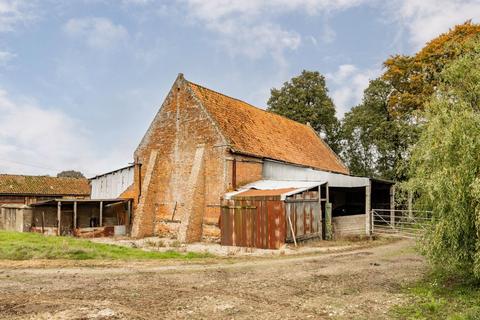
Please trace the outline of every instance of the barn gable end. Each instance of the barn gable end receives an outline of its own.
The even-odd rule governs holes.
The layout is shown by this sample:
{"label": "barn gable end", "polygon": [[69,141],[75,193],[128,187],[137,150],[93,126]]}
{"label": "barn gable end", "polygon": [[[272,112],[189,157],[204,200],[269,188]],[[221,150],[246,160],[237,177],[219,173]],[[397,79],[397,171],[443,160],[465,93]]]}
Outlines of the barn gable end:
{"label": "barn gable end", "polygon": [[[135,152],[135,160],[137,167],[135,171],[136,207],[132,235],[136,237],[155,235],[165,235],[182,236],[188,242],[201,240],[204,216],[208,214],[207,206],[218,205],[219,197],[226,188],[226,175],[225,160],[227,152],[227,142],[199,101],[193,94],[187,82],[179,75],[163,104]],[[203,150],[199,156],[199,150]]]}

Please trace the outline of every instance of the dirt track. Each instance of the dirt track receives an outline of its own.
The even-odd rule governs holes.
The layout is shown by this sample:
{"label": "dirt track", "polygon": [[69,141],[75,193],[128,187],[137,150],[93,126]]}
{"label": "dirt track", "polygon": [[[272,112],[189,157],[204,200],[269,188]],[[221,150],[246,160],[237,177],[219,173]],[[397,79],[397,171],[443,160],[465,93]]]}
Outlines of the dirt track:
{"label": "dirt track", "polygon": [[403,240],[385,245],[339,253],[257,259],[223,260],[200,264],[183,264],[167,262],[152,262],[136,263],[126,267],[107,263],[99,267],[77,267],[69,264],[62,266],[56,261],[41,267],[28,267],[24,264],[0,262],[0,319],[9,319],[214,319],[388,319],[386,313],[391,306],[399,303],[405,298],[400,291],[401,284],[417,279],[424,271],[424,261],[411,249],[413,242]]}

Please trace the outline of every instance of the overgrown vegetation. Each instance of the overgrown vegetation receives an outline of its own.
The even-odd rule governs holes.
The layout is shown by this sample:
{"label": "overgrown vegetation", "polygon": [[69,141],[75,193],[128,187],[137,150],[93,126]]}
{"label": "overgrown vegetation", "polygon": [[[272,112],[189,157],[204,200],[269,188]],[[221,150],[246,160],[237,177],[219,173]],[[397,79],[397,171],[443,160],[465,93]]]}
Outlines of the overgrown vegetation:
{"label": "overgrown vegetation", "polygon": [[138,249],[106,244],[94,243],[90,241],[68,237],[44,236],[40,234],[32,233],[21,233],[0,231],[0,259],[9,260],[53,259],[70,259],[77,260],[98,259],[127,260],[160,259],[194,259],[211,257],[211,254],[201,253],[181,253],[176,251],[156,252],[149,252]]}
{"label": "overgrown vegetation", "polygon": [[432,95],[437,94],[438,88],[442,83],[442,72],[453,62],[475,51],[470,44],[480,39],[480,25],[468,21],[428,42],[419,52],[411,56],[395,55],[384,61],[385,72],[377,79],[372,80],[364,93],[362,102],[347,113],[341,123],[336,117],[334,104],[328,94],[324,76],[315,71],[304,71],[299,75],[284,83],[280,89],[273,88],[268,103],[268,110],[282,115],[302,123],[309,123],[326,141],[335,152],[340,155],[354,175],[364,175],[401,181],[407,180],[411,148],[417,143],[426,106]]}
{"label": "overgrown vegetation", "polygon": [[443,272],[454,274],[464,274],[467,278],[472,276],[480,279],[480,43],[476,42],[474,51],[447,66],[440,77],[440,83],[436,93],[425,108],[425,121],[420,138],[413,152],[411,162],[411,178],[407,186],[419,196],[415,205],[421,209],[433,210],[433,222],[422,243],[422,249],[433,266]]}
{"label": "overgrown vegetation", "polygon": [[392,318],[397,319],[417,319],[434,320],[438,319],[459,320],[476,320],[480,319],[480,284],[474,281],[456,278],[450,278],[432,274],[416,284],[405,289],[409,297],[408,302],[403,305],[394,308],[391,313]]}

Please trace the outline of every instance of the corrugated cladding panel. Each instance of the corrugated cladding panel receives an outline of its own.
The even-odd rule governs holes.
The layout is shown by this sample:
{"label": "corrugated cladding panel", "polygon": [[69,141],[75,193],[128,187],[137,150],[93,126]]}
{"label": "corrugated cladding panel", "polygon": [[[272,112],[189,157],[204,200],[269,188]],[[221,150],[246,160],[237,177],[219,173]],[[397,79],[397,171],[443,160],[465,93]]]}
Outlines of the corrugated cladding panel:
{"label": "corrugated cladding panel", "polygon": [[91,198],[94,199],[112,199],[117,198],[134,183],[134,166],[130,166],[122,169],[93,178],[90,180],[92,189]]}
{"label": "corrugated cladding panel", "polygon": [[268,249],[278,249],[285,243],[285,224],[284,203],[276,197],[253,197],[248,200],[246,198],[231,200],[227,200],[222,204],[221,227],[221,245],[252,247]]}

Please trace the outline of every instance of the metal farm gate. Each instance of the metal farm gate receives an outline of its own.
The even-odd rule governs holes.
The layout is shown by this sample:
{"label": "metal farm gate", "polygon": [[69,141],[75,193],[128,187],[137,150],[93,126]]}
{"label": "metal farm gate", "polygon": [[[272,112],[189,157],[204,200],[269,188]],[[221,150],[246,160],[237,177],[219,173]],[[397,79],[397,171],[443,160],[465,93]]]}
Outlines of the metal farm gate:
{"label": "metal farm gate", "polygon": [[372,234],[394,236],[408,238],[415,238],[423,234],[431,221],[431,211],[403,210],[377,209],[372,209],[371,214],[371,226]]}

